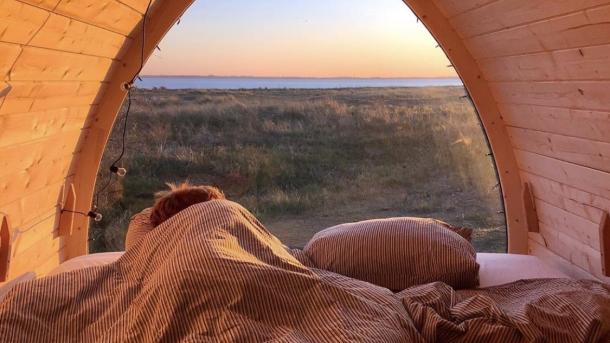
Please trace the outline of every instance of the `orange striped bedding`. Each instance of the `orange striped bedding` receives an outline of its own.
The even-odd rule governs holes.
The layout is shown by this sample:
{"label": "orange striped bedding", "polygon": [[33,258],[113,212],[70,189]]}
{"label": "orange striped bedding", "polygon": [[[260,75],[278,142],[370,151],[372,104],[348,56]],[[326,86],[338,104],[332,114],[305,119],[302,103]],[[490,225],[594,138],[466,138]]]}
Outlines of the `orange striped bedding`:
{"label": "orange striped bedding", "polygon": [[609,338],[610,287],[590,281],[550,280],[525,281],[487,289],[456,291],[446,284],[432,283],[412,287],[399,293],[366,282],[307,266],[310,262],[300,251],[290,252],[246,210],[237,204],[222,200],[194,205],[164,223],[140,241],[113,263],[64,273],[18,284],[0,301],[0,342],[100,341],[109,342],[144,342],[175,341],[198,342],[433,342],[437,341],[492,342],[524,342],[533,337],[546,336],[558,342],[605,340]]}

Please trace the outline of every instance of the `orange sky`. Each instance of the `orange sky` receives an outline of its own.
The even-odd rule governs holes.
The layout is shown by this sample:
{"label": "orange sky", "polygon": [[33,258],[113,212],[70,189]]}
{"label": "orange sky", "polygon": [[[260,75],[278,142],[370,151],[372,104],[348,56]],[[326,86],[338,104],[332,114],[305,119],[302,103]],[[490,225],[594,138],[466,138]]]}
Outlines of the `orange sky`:
{"label": "orange sky", "polygon": [[442,51],[423,25],[417,22],[410,9],[399,0],[223,0],[199,0],[187,12],[160,44],[162,51],[155,52],[143,71],[143,75],[182,75],[334,77],[338,76],[359,77],[452,77],[456,76]]}

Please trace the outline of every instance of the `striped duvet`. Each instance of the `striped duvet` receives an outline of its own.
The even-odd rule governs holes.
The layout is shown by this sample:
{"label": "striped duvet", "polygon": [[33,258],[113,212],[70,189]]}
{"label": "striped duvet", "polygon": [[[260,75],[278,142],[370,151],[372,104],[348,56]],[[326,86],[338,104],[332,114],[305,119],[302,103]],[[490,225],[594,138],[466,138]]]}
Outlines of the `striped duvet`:
{"label": "striped duvet", "polygon": [[589,281],[537,280],[481,290],[455,291],[445,284],[437,283],[416,286],[395,294],[384,288],[302,264],[303,254],[289,251],[248,212],[239,205],[226,201],[213,201],[191,207],[164,223],[112,264],[75,271],[21,284],[11,291],[0,304],[0,342],[156,342],[160,341],[211,342],[432,342],[458,341],[471,342],[524,342],[528,341],[585,342],[610,340],[610,287]]}

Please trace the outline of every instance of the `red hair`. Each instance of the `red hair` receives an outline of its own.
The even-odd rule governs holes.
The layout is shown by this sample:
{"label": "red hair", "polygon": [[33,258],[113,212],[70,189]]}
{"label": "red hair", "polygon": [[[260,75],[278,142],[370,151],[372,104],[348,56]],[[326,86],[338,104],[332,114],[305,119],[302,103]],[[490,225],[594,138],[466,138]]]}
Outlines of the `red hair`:
{"label": "red hair", "polygon": [[209,186],[194,186],[187,182],[177,185],[170,183],[166,184],[170,187],[170,190],[156,193],[155,196],[156,200],[150,217],[152,225],[156,227],[179,212],[195,204],[217,199],[225,199],[225,196],[221,190],[215,187]]}

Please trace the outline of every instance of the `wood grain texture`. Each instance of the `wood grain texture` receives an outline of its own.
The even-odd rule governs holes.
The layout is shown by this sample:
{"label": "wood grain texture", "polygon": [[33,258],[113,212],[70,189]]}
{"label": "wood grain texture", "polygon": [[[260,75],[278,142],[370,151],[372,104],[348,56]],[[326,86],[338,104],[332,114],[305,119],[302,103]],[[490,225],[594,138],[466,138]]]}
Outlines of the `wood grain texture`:
{"label": "wood grain texture", "polygon": [[523,201],[524,209],[528,232],[532,232],[539,233],[539,220],[537,212],[536,207],[535,199],[533,194],[532,187],[528,182],[525,182],[523,188]]}
{"label": "wood grain texture", "polygon": [[608,4],[608,0],[583,0],[579,1],[569,0],[503,0],[496,1],[485,6],[480,6],[472,10],[453,17],[450,22],[462,38],[467,38],[477,35],[499,31],[525,24],[538,22],[548,18],[588,9],[601,5]]}
{"label": "wood grain texture", "polygon": [[37,7],[49,10],[53,10],[56,7],[60,0],[19,0],[22,2],[30,4]]}
{"label": "wood grain texture", "polygon": [[0,0],[0,41],[21,44],[26,44],[44,23],[49,15],[48,11],[22,3],[22,2],[11,0]]}
{"label": "wood grain texture", "polygon": [[[62,132],[68,132],[83,128],[86,119],[90,111],[90,107],[75,107],[73,108],[63,108],[38,112],[21,113],[5,115],[0,115],[0,148],[21,144],[56,135]],[[58,143],[65,140],[65,137],[58,136]],[[22,152],[27,154],[27,151]]]}
{"label": "wood grain texture", "polygon": [[78,129],[70,131],[64,130],[59,131],[58,134],[45,137],[31,142],[0,148],[0,177],[16,173],[23,170],[29,170],[39,165],[48,163],[60,159],[71,159],[76,151],[77,153],[78,141],[81,135],[81,129]]}
{"label": "wood grain texture", "polygon": [[2,190],[2,199],[0,199],[0,207],[23,198],[23,194],[27,194],[44,188],[62,181],[67,177],[71,166],[71,158],[60,160],[55,160],[48,163],[37,165],[36,167],[13,174],[8,175],[0,178],[0,190]]}
{"label": "wood grain texture", "polygon": [[610,142],[610,112],[579,110],[558,107],[554,107],[500,103],[498,105],[503,119],[506,125],[514,127],[534,129],[539,131],[559,134],[567,136],[585,138],[595,141]]}
{"label": "wood grain texture", "polygon": [[487,4],[495,2],[500,0],[472,0],[468,1],[460,0],[432,0],[446,18],[451,18],[459,14],[463,13],[479,8],[483,7]]}
{"label": "wood grain texture", "polygon": [[598,224],[587,220],[538,199],[536,199],[536,207],[539,220],[541,225],[545,224],[550,229],[554,231],[563,233],[572,239],[587,246],[592,249],[599,250],[599,241]]}
{"label": "wood grain texture", "polygon": [[540,81],[595,80],[606,80],[610,79],[610,45],[603,45],[522,55],[483,59],[478,61],[487,80],[492,81]]}
{"label": "wood grain texture", "polygon": [[120,58],[125,44],[129,44],[130,40],[119,34],[63,16],[55,14],[52,14],[42,27],[30,41],[29,45],[44,48],[55,49],[55,50],[85,54],[110,58]]}
{"label": "wood grain texture", "polygon": [[610,282],[610,278],[602,278],[596,277],[587,271],[576,265],[571,263],[565,258],[550,250],[545,246],[540,244],[534,240],[530,240],[529,249],[529,253],[542,259],[544,262],[557,269],[569,276],[576,279],[591,279],[601,281]]}
{"label": "wood grain texture", "polygon": [[541,222],[540,228],[541,233],[547,245],[547,249],[562,257],[570,263],[590,273],[597,278],[604,278],[602,271],[600,252],[596,249],[592,249],[591,247],[580,242],[567,235],[563,232],[554,229]]}
{"label": "wood grain texture", "polygon": [[[47,216],[57,214],[59,209],[59,204],[63,202],[62,195],[62,191],[64,184],[70,182],[71,178],[57,182],[41,189],[32,191],[26,194],[18,200],[0,207],[0,211],[8,214],[11,219],[11,224],[14,230],[22,230],[34,225]],[[50,230],[53,228],[47,228]]]}
{"label": "wood grain texture", "polygon": [[524,171],[550,179],[555,181],[610,200],[610,174],[601,171],[558,160],[522,150],[514,149],[520,168]]}
{"label": "wood grain texture", "polygon": [[57,109],[74,107],[89,106],[97,104],[107,85],[99,82],[79,81],[63,81],[59,82],[51,81],[13,81],[9,83],[12,88],[5,98],[0,108],[0,115],[43,111]]}
{"label": "wood grain texture", "polygon": [[108,74],[112,69],[116,62],[109,58],[92,56],[75,53],[65,52],[33,47],[24,47],[19,58],[14,65],[9,75],[10,81],[105,81]]}
{"label": "wood grain texture", "polygon": [[599,45],[610,43],[610,23],[608,19],[610,15],[610,5],[597,8],[510,29],[482,35],[466,39],[465,43],[471,53],[478,59],[534,53]]}
{"label": "wood grain texture", "polygon": [[490,86],[495,97],[498,102],[513,104],[548,106],[560,107],[574,109],[597,111],[603,111],[608,110],[608,104],[610,101],[610,92],[606,91],[610,88],[610,81],[563,81],[559,82],[491,82]]}
{"label": "wood grain texture", "polygon": [[22,49],[20,45],[0,42],[0,80],[7,80],[9,72],[14,64]]}
{"label": "wood grain texture", "polygon": [[585,219],[590,222],[598,223],[604,211],[610,210],[610,200],[573,187],[569,185],[563,184],[540,176],[525,172],[522,172],[522,179],[526,182],[532,184],[532,190],[534,197],[570,213]]}
{"label": "wood grain texture", "polygon": [[607,172],[610,172],[610,143],[594,141],[582,138],[578,138],[526,129],[509,127],[508,132],[514,147],[526,151],[532,152],[549,157]]}
{"label": "wood grain texture", "polygon": [[143,16],[135,10],[115,0],[61,0],[55,10],[56,13],[64,15],[68,17],[77,19],[85,23],[91,23],[101,27],[126,36],[134,30]]}

